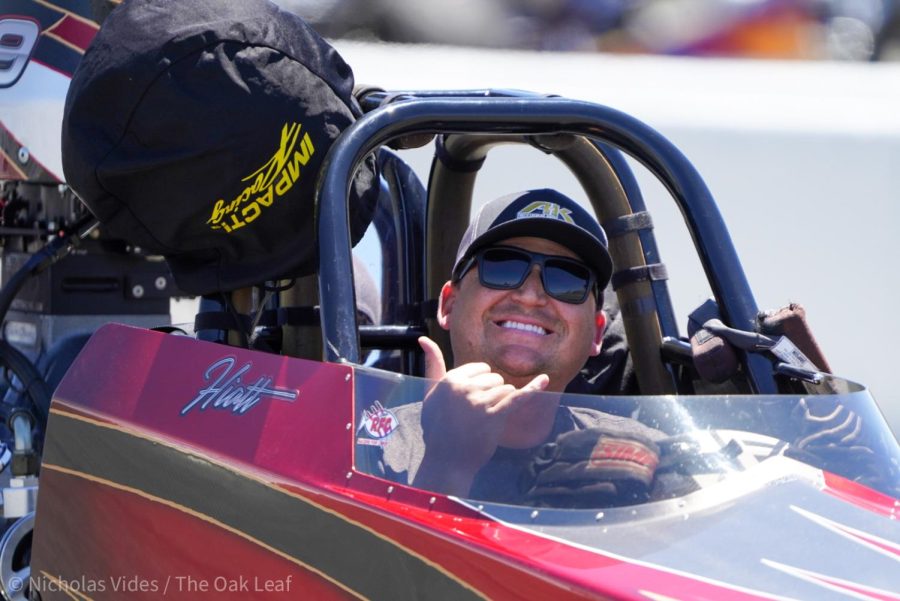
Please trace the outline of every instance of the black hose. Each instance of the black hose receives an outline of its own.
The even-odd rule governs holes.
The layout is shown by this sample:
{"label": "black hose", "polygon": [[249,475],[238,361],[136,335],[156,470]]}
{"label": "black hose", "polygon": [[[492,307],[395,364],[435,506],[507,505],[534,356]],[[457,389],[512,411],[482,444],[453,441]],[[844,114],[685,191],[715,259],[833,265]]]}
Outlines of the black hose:
{"label": "black hose", "polygon": [[[4,322],[7,313],[14,299],[28,278],[39,273],[68,254],[95,224],[97,220],[89,214],[76,221],[67,231],[62,231],[52,240],[31,256],[25,264],[11,276],[7,283],[0,290],[0,325]],[[0,363],[9,368],[21,382],[21,392],[31,400],[35,416],[42,429],[46,426],[50,402],[50,392],[46,383],[32,361],[20,351],[4,339],[0,338]]]}
{"label": "black hose", "polygon": [[11,276],[7,283],[0,291],[0,323],[2,323],[15,297],[28,278],[39,273],[69,253],[73,247],[80,239],[81,235],[92,227],[96,221],[93,215],[88,214],[75,222],[69,230],[61,233],[29,258],[25,264]]}

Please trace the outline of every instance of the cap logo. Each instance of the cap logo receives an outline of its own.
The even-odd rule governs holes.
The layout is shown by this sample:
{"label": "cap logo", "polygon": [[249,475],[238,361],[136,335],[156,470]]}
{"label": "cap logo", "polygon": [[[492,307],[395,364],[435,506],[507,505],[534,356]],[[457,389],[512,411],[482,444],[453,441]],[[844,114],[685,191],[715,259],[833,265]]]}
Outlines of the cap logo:
{"label": "cap logo", "polygon": [[238,195],[228,203],[223,198],[216,201],[211,216],[206,222],[214,230],[223,230],[228,233],[243,227],[257,219],[266,207],[271,206],[276,197],[283,197],[301,177],[300,169],[307,164],[315,150],[309,134],[305,132],[300,139],[301,123],[286,124],[282,128],[279,146],[274,155],[261,167],[240,181],[245,182],[252,182]]}
{"label": "cap logo", "polygon": [[544,201],[537,201],[529,204],[517,213],[517,218],[545,218],[563,221],[571,224],[575,224],[574,220],[571,215],[573,210],[561,206],[555,203]]}

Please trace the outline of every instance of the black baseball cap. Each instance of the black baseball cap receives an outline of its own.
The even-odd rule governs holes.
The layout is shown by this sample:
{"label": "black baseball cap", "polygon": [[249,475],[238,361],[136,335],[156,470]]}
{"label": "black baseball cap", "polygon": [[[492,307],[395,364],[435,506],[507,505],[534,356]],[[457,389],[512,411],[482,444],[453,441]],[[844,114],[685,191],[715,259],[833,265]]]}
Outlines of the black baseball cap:
{"label": "black baseball cap", "polygon": [[[353,95],[354,73],[337,52],[299,17],[266,0],[128,0],[109,13],[73,75],[66,102],[62,136],[63,166],[67,182],[101,223],[101,230],[110,238],[121,239],[167,259],[180,290],[197,295],[230,290],[274,279],[296,277],[313,272],[316,266],[315,187],[324,158],[335,139],[363,113]],[[374,157],[368,157],[354,178],[350,193],[350,225],[352,242],[358,241],[371,220],[379,190]]]}
{"label": "black baseball cap", "polygon": [[613,266],[609,252],[607,236],[595,218],[572,199],[554,190],[548,189],[536,189],[504,196],[485,204],[479,211],[464,234],[458,249],[453,270],[454,278],[461,265],[481,249],[509,238],[527,236],[549,239],[571,250],[595,272],[600,290],[604,289],[611,278]]}

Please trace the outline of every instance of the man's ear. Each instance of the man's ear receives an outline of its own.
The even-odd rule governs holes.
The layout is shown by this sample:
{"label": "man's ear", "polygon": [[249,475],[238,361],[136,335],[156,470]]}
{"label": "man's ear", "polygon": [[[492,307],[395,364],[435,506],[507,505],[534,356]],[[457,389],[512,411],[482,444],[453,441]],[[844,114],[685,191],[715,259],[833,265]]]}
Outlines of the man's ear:
{"label": "man's ear", "polygon": [[591,356],[597,356],[601,351],[603,338],[607,324],[607,316],[602,309],[595,312],[595,329],[594,338],[592,342]]}
{"label": "man's ear", "polygon": [[438,302],[437,319],[438,323],[442,329],[449,330],[450,318],[456,298],[457,292],[456,286],[453,285],[451,281],[446,281],[441,290]]}

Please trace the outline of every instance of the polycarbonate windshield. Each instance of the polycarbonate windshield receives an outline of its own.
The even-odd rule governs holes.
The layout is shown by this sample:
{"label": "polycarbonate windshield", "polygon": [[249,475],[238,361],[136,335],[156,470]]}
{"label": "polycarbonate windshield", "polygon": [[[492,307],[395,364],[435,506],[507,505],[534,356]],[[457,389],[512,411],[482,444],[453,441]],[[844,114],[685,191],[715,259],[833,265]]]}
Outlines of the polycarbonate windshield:
{"label": "polycarbonate windshield", "polygon": [[900,447],[867,390],[848,381],[830,377],[804,395],[735,395],[608,397],[540,392],[519,396],[508,410],[496,412],[473,404],[445,384],[360,366],[355,369],[355,469],[406,485],[478,501],[537,507],[592,508],[631,506],[684,496],[728,478],[740,478],[777,457],[773,464],[793,460],[846,478],[900,499]]}

